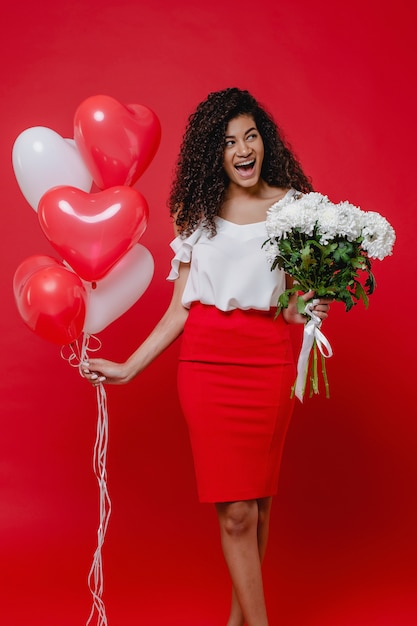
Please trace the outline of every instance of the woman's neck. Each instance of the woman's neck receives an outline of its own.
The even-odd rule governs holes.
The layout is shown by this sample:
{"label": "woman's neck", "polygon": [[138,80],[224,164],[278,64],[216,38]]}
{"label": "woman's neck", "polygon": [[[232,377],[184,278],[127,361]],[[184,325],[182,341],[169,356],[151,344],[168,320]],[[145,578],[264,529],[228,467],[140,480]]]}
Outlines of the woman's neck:
{"label": "woman's neck", "polygon": [[272,187],[263,182],[263,186],[257,186],[257,189],[251,188],[243,188],[233,189],[231,184],[226,193],[225,199],[219,211],[219,216],[224,219],[243,224],[264,221],[266,218],[266,212],[273,204],[281,199],[287,193],[288,189]]}
{"label": "woman's neck", "polygon": [[240,201],[251,200],[261,200],[269,196],[274,189],[267,184],[264,180],[260,179],[257,184],[250,187],[246,187],[230,182],[225,194],[225,202],[228,202],[236,200]]}

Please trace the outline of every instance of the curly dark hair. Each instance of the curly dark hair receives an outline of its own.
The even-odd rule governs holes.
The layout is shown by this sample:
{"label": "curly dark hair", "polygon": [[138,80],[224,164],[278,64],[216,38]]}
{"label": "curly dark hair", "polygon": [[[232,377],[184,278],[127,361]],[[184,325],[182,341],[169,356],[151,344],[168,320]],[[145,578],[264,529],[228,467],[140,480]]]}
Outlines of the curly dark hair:
{"label": "curly dark hair", "polygon": [[230,120],[244,114],[252,116],[264,143],[264,158],[261,173],[263,180],[271,186],[286,188],[292,187],[303,192],[313,191],[312,185],[272,117],[256,100],[248,91],[235,88],[228,88],[224,90],[210,93],[206,99],[198,105],[194,113],[190,114],[180,149],[168,203],[169,208],[180,234],[187,236],[191,234],[201,222],[215,236],[216,230],[214,218],[218,213],[223,201],[228,184],[228,179],[223,167],[224,139],[227,126]]}

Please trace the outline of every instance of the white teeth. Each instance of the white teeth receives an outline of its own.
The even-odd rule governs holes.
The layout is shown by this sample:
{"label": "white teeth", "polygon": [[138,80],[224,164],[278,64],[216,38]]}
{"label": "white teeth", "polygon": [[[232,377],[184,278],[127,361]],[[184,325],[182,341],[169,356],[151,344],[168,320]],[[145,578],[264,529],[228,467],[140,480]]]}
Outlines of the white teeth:
{"label": "white teeth", "polygon": [[235,165],[235,167],[237,167],[246,166],[254,164],[255,160],[249,160],[251,161],[242,162]]}

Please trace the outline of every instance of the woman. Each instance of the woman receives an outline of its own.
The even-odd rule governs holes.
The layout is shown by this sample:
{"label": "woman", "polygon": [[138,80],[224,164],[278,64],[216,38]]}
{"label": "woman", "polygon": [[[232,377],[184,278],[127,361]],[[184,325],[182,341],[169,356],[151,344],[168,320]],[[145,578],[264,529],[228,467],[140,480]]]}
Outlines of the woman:
{"label": "woman", "polygon": [[[123,364],[92,358],[84,368],[84,375],[95,385],[105,382],[112,384],[127,383],[147,366],[182,333],[178,379],[179,397],[189,427],[200,501],[215,503],[220,526],[222,548],[232,581],[232,600],[228,626],[266,626],[268,622],[263,590],[261,566],[267,544],[272,495],[276,494],[281,453],[293,406],[289,391],[295,377],[288,324],[306,322],[297,311],[295,300],[275,319],[277,298],[291,279],[278,269],[271,271],[261,244],[266,240],[265,222],[267,209],[276,203],[290,201],[294,193],[311,191],[312,187],[270,116],[247,91],[231,88],[210,94],[190,117],[182,143],[170,197],[170,211],[174,218],[177,237],[171,244],[175,254],[169,279],[174,281],[173,295],[167,311],[148,337]],[[315,300],[314,312],[321,319],[326,319],[329,305],[327,300]],[[310,291],[302,296],[307,301],[315,295]]]}

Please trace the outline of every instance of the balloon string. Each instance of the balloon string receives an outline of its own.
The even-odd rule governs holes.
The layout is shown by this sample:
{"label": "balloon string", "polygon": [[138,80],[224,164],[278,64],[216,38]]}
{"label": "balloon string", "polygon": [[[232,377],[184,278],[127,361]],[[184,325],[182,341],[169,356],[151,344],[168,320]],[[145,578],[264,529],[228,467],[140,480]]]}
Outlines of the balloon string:
{"label": "balloon string", "polygon": [[88,352],[95,352],[99,351],[102,345],[100,339],[93,335],[83,334],[81,344],[77,340],[70,344],[61,347],[61,357],[68,362],[70,366],[78,368],[81,372],[82,365],[84,361],[88,360]]}
{"label": "balloon string", "polygon": [[95,612],[97,612],[97,626],[107,626],[107,620],[105,607],[102,597],[104,586],[104,580],[102,558],[102,550],[109,521],[111,510],[111,503],[107,488],[107,477],[106,464],[108,441],[108,418],[106,393],[103,384],[99,384],[96,389],[98,411],[97,434],[94,450],[93,463],[94,471],[98,482],[100,498],[99,503],[99,525],[97,533],[97,546],[94,556],[92,565],[88,577],[88,585],[93,598],[93,606],[87,624],[88,625],[94,617]]}
{"label": "balloon string", "polygon": [[[102,597],[104,589],[104,580],[102,556],[102,550],[111,513],[111,502],[107,487],[107,471],[106,467],[109,429],[108,424],[107,395],[104,386],[100,383],[96,388],[97,410],[97,427],[93,458],[93,468],[99,487],[99,524],[97,532],[97,547],[94,554],[93,561],[88,576],[88,586],[93,598],[93,605],[86,626],[92,622],[95,614],[97,614],[97,626],[107,626],[107,619],[104,601]],[[88,352],[96,352],[101,346],[101,342],[96,337],[84,334],[80,345],[77,341],[68,346],[69,352],[67,356],[61,348],[61,356],[68,361],[71,366],[78,367],[81,374],[82,363],[88,360]]]}

